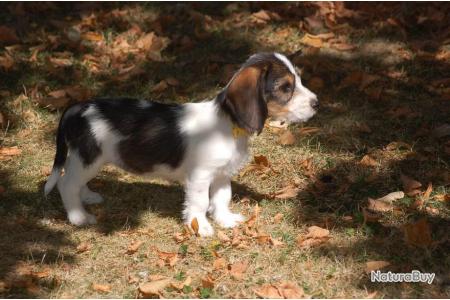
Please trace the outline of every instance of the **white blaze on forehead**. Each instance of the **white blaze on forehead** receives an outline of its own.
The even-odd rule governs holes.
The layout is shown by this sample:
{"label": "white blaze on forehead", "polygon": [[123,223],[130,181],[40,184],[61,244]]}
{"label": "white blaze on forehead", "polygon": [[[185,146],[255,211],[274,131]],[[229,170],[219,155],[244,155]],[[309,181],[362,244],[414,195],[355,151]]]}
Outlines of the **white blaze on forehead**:
{"label": "white blaze on forehead", "polygon": [[274,53],[275,57],[276,57],[284,63],[288,68],[291,73],[297,75],[294,67],[287,57],[279,53]]}

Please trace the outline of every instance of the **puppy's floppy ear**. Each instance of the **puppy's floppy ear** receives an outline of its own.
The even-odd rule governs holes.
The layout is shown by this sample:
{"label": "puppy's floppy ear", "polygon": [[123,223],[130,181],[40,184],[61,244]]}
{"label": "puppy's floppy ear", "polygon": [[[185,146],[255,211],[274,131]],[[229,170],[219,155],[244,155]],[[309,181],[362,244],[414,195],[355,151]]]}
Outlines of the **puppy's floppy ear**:
{"label": "puppy's floppy ear", "polygon": [[268,114],[267,105],[264,98],[265,78],[267,71],[270,66],[267,62],[261,61],[257,63],[245,66],[236,73],[226,87],[218,96],[221,106],[237,125],[251,134],[255,132],[259,134],[262,130]]}

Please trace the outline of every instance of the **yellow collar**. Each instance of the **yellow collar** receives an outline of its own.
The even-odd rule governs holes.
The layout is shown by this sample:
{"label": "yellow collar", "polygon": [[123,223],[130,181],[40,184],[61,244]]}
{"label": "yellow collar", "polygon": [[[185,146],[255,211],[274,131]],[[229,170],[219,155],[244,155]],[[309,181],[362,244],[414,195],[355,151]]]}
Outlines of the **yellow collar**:
{"label": "yellow collar", "polygon": [[236,139],[243,136],[247,136],[248,134],[246,130],[242,128],[237,126],[238,125],[233,124],[232,130],[232,134],[235,139]]}

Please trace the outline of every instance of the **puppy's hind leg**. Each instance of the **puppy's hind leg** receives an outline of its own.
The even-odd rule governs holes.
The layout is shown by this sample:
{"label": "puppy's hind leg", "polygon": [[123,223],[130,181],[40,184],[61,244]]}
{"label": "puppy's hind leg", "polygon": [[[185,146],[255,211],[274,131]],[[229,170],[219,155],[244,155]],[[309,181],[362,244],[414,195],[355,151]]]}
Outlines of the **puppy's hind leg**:
{"label": "puppy's hind leg", "polygon": [[65,175],[59,180],[57,185],[61,195],[63,203],[67,213],[69,221],[73,224],[79,226],[91,224],[95,224],[96,222],[95,216],[88,213],[84,208],[81,200],[82,190],[86,185],[86,183],[96,175],[103,164],[99,159],[89,165],[85,166],[75,151],[72,151],[67,160],[65,166]]}

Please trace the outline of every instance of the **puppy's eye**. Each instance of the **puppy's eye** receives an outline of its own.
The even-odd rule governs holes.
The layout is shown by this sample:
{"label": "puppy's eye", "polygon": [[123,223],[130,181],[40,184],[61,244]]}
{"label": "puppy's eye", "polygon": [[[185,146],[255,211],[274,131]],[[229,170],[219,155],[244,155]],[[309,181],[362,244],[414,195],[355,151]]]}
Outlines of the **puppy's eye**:
{"label": "puppy's eye", "polygon": [[286,93],[290,93],[292,90],[292,88],[290,84],[288,83],[286,83],[282,85],[281,84],[280,88],[282,92]]}

